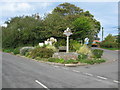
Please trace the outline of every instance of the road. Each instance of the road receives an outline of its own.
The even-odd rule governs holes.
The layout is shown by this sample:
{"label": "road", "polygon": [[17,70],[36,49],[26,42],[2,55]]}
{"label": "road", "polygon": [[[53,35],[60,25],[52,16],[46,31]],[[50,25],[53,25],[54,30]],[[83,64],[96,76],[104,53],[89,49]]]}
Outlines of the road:
{"label": "road", "polygon": [[12,55],[7,53],[3,53],[2,56],[2,87],[5,88],[47,88],[45,89],[54,88],[117,88],[118,86],[118,77],[117,79],[118,74],[118,70],[117,61],[116,61],[109,63],[100,64],[91,66],[92,65],[87,66],[71,67],[58,66],[42,63],[25,58]]}
{"label": "road", "polygon": [[120,54],[120,53],[118,53],[120,51],[107,50],[108,49],[95,48],[95,47],[91,49],[99,49],[104,50],[104,52],[102,58],[106,59],[107,61],[111,61],[118,60],[118,56],[120,56],[117,54]]}

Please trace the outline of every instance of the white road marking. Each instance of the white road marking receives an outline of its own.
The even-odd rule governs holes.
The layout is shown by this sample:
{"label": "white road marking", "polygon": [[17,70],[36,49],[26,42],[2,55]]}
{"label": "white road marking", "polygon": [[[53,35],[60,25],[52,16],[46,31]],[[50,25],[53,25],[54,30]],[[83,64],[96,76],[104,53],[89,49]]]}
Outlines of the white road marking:
{"label": "white road marking", "polygon": [[89,76],[94,76],[92,74],[88,73],[83,73]]}
{"label": "white road marking", "polygon": [[53,66],[56,67],[60,67],[58,66]]}
{"label": "white road marking", "polygon": [[119,81],[115,80],[113,80],[113,82],[118,83],[120,83]]}
{"label": "white road marking", "polygon": [[75,72],[79,72],[81,71],[73,70]]}
{"label": "white road marking", "polygon": [[51,90],[47,88],[49,87],[47,87],[43,84],[37,80],[34,81],[39,84],[43,87],[48,90]]}
{"label": "white road marking", "polygon": [[68,70],[68,68],[62,67],[63,69]]}
{"label": "white road marking", "polygon": [[106,80],[107,78],[99,76],[97,76],[98,78]]}

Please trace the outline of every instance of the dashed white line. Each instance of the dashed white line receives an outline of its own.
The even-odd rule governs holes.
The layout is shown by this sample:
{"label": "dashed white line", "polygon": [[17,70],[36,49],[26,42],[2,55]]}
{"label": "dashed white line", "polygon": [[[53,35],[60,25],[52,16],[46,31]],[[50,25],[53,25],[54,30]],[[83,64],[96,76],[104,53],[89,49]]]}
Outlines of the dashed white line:
{"label": "dashed white line", "polygon": [[92,74],[88,73],[83,73],[89,76],[94,76]]}
{"label": "dashed white line", "polygon": [[68,70],[68,68],[64,68],[63,66],[63,69]]}
{"label": "dashed white line", "polygon": [[53,66],[56,67],[60,67],[58,66]]}
{"label": "dashed white line", "polygon": [[75,72],[79,72],[81,71],[73,70]]}
{"label": "dashed white line", "polygon": [[113,80],[113,82],[118,83],[120,83],[119,81],[115,80]]}
{"label": "dashed white line", "polygon": [[98,78],[106,80],[107,78],[99,76],[97,76]]}
{"label": "dashed white line", "polygon": [[43,84],[37,80],[34,81],[39,84],[44,88],[48,90],[51,90],[47,88],[49,87],[47,87]]}

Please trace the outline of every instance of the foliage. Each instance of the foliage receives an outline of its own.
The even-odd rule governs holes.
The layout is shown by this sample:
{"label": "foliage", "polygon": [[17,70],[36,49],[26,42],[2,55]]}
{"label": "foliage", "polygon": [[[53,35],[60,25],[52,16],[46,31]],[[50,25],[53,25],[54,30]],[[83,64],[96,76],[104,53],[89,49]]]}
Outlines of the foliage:
{"label": "foliage", "polygon": [[92,57],[93,55],[91,50],[85,43],[83,46],[78,49],[80,50],[77,50],[77,53],[87,55],[88,57]]}
{"label": "foliage", "polygon": [[78,59],[87,59],[87,55],[83,54],[79,54],[81,55],[78,55]]}
{"label": "foliage", "polygon": [[48,61],[50,62],[63,63],[64,63],[64,59],[54,58],[49,58]]}
{"label": "foliage", "polygon": [[92,50],[93,55],[94,53],[95,58],[101,58],[101,57],[103,54],[103,50],[97,49],[93,49],[95,50]]}
{"label": "foliage", "polygon": [[2,41],[3,47],[4,48],[11,48],[11,47],[15,48],[21,46],[27,45],[30,44],[34,46],[36,42],[37,43],[38,41],[36,40],[40,40],[43,39],[42,34],[43,36],[43,32],[41,35],[42,28],[43,30],[42,26],[42,22],[39,18],[39,20],[36,20],[34,17],[30,16],[21,16],[23,17],[18,17],[10,18],[12,19],[6,22],[7,23],[7,27],[5,28],[3,28],[2,33],[3,43]]}
{"label": "foliage", "polygon": [[48,49],[52,49],[55,53],[57,51],[56,47],[52,45],[47,45],[46,48]]}
{"label": "foliage", "polygon": [[69,63],[75,64],[79,62],[77,61],[72,59],[68,60],[65,60],[61,58],[62,59],[56,58],[49,58],[48,61],[51,62],[59,63],[66,64],[71,64]]}
{"label": "foliage", "polygon": [[12,48],[5,48],[7,49],[2,49],[3,52],[9,53],[13,52],[14,49]]}
{"label": "foliage", "polygon": [[62,46],[66,46],[66,42],[65,39],[59,39],[58,42],[55,43],[55,47],[57,47],[57,48]]}
{"label": "foliage", "polygon": [[[53,9],[52,13],[46,14],[43,19],[35,19],[35,17],[31,16],[21,16],[12,18],[4,23],[8,24],[7,25],[7,27],[2,29],[2,37],[3,41],[2,44],[3,48],[13,48],[27,46],[27,45],[34,46],[38,44],[40,42],[42,42],[48,38],[53,37],[54,37],[57,39],[66,39],[66,37],[63,33],[66,28],[69,27],[73,33],[73,34],[71,37],[75,40],[79,39],[80,40],[85,40],[83,39],[87,37],[91,40],[92,40],[93,36],[99,33],[100,28],[100,24],[89,11],[85,11],[79,7],[78,7],[73,4],[68,3],[64,3],[57,6],[57,7]],[[58,40],[58,44],[57,42],[56,46],[65,46],[66,44],[66,42],[60,42],[60,44]]]}
{"label": "foliage", "polygon": [[65,3],[58,5],[53,11],[54,14],[56,12],[61,14],[62,15],[71,15],[78,14],[84,11],[82,10],[84,9],[80,9],[80,8],[75,6],[75,5],[68,3]]}
{"label": "foliage", "polygon": [[119,45],[116,38],[113,36],[111,35],[113,34],[109,34],[105,39],[105,40],[100,43],[101,48],[102,47],[109,48],[118,48]]}
{"label": "foliage", "polygon": [[75,50],[80,50],[78,49],[82,46],[78,41],[74,40],[70,40],[70,50],[77,51]]}
{"label": "foliage", "polygon": [[38,48],[35,48],[34,51],[33,49],[30,55],[32,58],[38,57],[43,58],[47,58],[52,57],[53,53],[54,53],[52,49],[42,48],[44,47],[40,48],[42,47]]}
{"label": "foliage", "polygon": [[20,54],[22,55],[26,55],[26,53],[31,51],[35,48],[33,47],[24,47],[20,49]]}
{"label": "foliage", "polygon": [[67,64],[71,64],[69,63],[73,64],[77,64],[79,62],[76,60],[71,59],[69,60],[64,60],[66,61],[63,63]]}
{"label": "foliage", "polygon": [[17,47],[19,48],[15,48],[13,51],[13,52],[15,55],[20,53],[20,51],[21,47]]}
{"label": "foliage", "polygon": [[118,48],[118,44],[114,42],[111,42],[108,41],[100,43],[101,48],[102,47],[111,48]]}
{"label": "foliage", "polygon": [[95,59],[91,60],[82,59],[78,60],[78,61],[82,63],[93,64],[99,64],[105,62],[105,60],[103,59]]}

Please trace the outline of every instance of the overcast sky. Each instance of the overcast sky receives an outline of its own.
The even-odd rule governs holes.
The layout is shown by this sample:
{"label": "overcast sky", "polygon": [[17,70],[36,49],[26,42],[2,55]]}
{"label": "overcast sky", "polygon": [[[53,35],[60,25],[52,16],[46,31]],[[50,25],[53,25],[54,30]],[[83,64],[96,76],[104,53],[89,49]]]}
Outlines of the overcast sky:
{"label": "overcast sky", "polygon": [[[118,33],[117,27],[118,25],[118,2],[70,2],[68,3],[74,4],[78,7],[82,8],[82,10],[83,8],[85,12],[87,10],[96,17],[94,18],[101,22],[101,24],[104,28],[104,37],[105,37],[109,34],[117,35]],[[44,16],[44,14],[50,13],[56,6],[62,3],[65,3],[63,2],[40,2],[36,1],[38,2],[0,2],[0,25],[3,25],[5,21],[6,21],[12,17],[26,15],[31,15],[37,13],[39,13],[40,16]],[[99,36],[101,39],[101,33],[100,31]]]}

